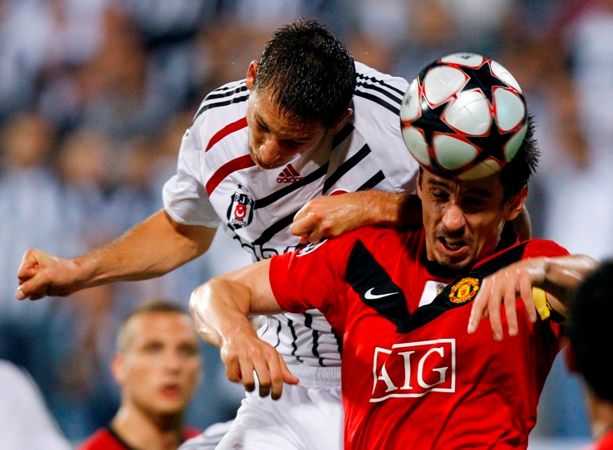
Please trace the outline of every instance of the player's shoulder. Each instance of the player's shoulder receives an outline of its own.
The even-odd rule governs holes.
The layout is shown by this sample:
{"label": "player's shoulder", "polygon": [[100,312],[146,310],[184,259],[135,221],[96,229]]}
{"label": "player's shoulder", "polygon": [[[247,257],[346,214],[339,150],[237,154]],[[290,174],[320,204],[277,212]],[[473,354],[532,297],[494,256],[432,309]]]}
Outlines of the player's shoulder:
{"label": "player's shoulder", "polygon": [[217,109],[245,101],[249,94],[249,92],[246,86],[246,80],[244,79],[230,82],[220,86],[208,93],[201,102],[195,116],[195,120],[200,115],[210,110]]}
{"label": "player's shoulder", "polygon": [[[421,229],[410,230],[406,229],[399,229],[391,227],[375,225],[368,225],[348,232],[329,240],[329,247],[335,247],[333,253],[337,253],[338,249],[343,248],[352,249],[358,241],[364,246],[376,253],[384,253],[393,251],[396,248],[406,248],[407,242],[418,241]],[[298,253],[304,254],[321,244],[312,244]]]}
{"label": "player's shoulder", "polygon": [[114,436],[107,428],[100,428],[85,440],[78,448],[78,450],[122,450],[125,448]]}
{"label": "player's shoulder", "polygon": [[403,96],[409,84],[405,78],[385,73],[357,61],[355,62],[356,76],[356,80],[359,86],[379,86],[384,87],[391,91]]}
{"label": "player's shoulder", "polygon": [[353,125],[358,132],[365,137],[368,143],[377,148],[383,148],[392,139],[401,143],[399,121],[400,110],[404,94],[408,85],[403,78],[385,74],[356,61],[356,87],[352,101],[353,113]]}
{"label": "player's shoulder", "polygon": [[195,126],[200,126],[206,121],[214,121],[220,123],[227,121],[240,116],[244,117],[247,102],[249,95],[249,91],[246,86],[246,80],[244,79],[227,83],[213,90],[206,95],[200,104],[194,116],[193,122]]}
{"label": "player's shoulder", "polygon": [[249,95],[245,79],[225,84],[210,92],[201,103],[194,117],[192,125],[188,131],[192,136],[197,146],[208,150],[212,145],[216,144],[229,136],[236,136],[232,134],[247,128],[246,116],[247,102]]}
{"label": "player's shoulder", "polygon": [[563,256],[569,254],[568,250],[553,240],[541,239],[534,238],[526,241],[522,257],[525,258],[543,256]]}
{"label": "player's shoulder", "polygon": [[400,107],[405,92],[408,86],[407,82],[404,78],[382,73],[375,69],[358,62],[356,62],[356,87],[353,98],[354,108],[354,112],[357,118],[364,116],[370,119],[376,120],[382,116],[390,115],[399,116]]}

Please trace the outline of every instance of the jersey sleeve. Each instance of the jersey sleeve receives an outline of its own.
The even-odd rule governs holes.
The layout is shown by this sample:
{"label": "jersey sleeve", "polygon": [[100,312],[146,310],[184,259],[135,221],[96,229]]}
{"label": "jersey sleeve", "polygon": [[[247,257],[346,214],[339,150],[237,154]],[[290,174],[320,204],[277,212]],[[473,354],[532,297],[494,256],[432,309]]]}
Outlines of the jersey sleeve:
{"label": "jersey sleeve", "polygon": [[303,249],[281,255],[274,256],[271,260],[269,276],[272,289],[278,303],[287,312],[300,313],[313,308],[319,309],[333,325],[336,320],[342,318],[346,309],[348,288],[344,280],[348,258],[352,248],[357,239],[354,233],[350,232],[342,236],[313,245],[308,246]]}
{"label": "jersey sleeve", "polygon": [[163,202],[165,211],[176,221],[186,225],[200,225],[215,228],[221,223],[211,204],[200,177],[201,169],[201,157],[196,135],[192,130],[187,130],[182,139],[178,160],[177,173],[165,183],[163,190]]}

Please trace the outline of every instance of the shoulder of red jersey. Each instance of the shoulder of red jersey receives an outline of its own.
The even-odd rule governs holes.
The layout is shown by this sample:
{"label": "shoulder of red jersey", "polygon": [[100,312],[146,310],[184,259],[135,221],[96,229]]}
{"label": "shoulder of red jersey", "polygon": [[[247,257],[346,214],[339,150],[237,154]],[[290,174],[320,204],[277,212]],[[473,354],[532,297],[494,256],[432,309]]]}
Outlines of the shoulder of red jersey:
{"label": "shoulder of red jersey", "polygon": [[324,240],[316,244],[309,244],[297,250],[296,255],[301,256],[314,252],[324,244],[337,248],[346,247],[353,247],[354,243],[359,240],[365,245],[370,248],[378,248],[385,252],[385,249],[397,247],[407,248],[418,245],[422,230],[421,228],[415,229],[398,229],[391,227],[373,225],[369,225],[345,233],[332,239]]}
{"label": "shoulder of red jersey", "polygon": [[183,428],[183,436],[184,440],[190,439],[195,437],[201,434],[203,432],[199,429],[194,427],[188,426],[187,426]]}
{"label": "shoulder of red jersey", "polygon": [[107,428],[101,428],[85,440],[78,448],[78,450],[125,450],[128,448],[119,441],[117,439]]}
{"label": "shoulder of red jersey", "polygon": [[554,241],[542,239],[531,239],[525,242],[525,246],[523,254],[523,258],[546,256],[563,256],[569,254],[569,251]]}

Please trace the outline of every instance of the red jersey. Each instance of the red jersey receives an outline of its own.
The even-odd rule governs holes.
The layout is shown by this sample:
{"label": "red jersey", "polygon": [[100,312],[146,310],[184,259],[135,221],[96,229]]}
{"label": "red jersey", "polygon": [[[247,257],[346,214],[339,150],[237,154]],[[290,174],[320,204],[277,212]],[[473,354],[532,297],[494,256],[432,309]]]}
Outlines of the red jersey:
{"label": "red jersey", "polygon": [[594,449],[595,450],[613,450],[613,431],[609,431],[595,444]]}
{"label": "red jersey", "polygon": [[[137,450],[128,444],[109,426],[98,430],[79,446],[78,450]],[[191,427],[184,427],[183,431],[182,442],[183,442],[200,434],[200,431]]]}
{"label": "red jersey", "polygon": [[[302,250],[272,258],[270,278],[274,294],[282,308],[295,313],[314,308],[321,310],[342,342],[342,382],[345,417],[345,447],[349,449],[388,449],[527,448],[529,431],[535,426],[538,398],[559,347],[559,325],[550,320],[529,323],[524,311],[518,311],[519,335],[495,343],[488,323],[483,323],[472,336],[466,332],[472,301],[483,278],[496,270],[522,258],[565,255],[567,251],[551,241],[533,240],[509,247],[491,256],[453,280],[447,278],[426,261],[424,230],[401,231],[390,229],[368,227]],[[518,298],[517,310],[524,309]]]}

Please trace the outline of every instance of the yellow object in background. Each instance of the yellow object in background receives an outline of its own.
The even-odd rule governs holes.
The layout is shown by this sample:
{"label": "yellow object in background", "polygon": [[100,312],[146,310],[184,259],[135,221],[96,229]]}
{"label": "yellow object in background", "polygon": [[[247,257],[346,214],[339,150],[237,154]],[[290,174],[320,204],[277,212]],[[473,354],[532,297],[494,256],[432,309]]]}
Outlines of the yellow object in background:
{"label": "yellow object in background", "polygon": [[532,287],[532,293],[533,299],[536,309],[540,316],[542,320],[547,320],[550,316],[550,308],[547,302],[546,293],[545,291],[536,287]]}

